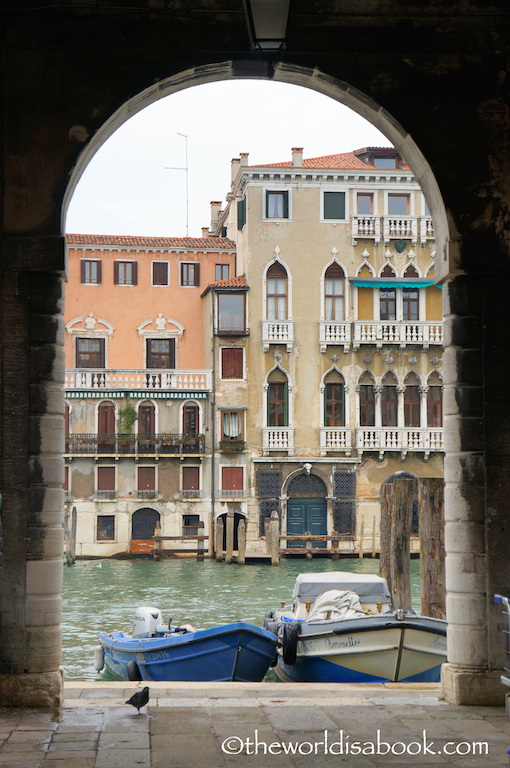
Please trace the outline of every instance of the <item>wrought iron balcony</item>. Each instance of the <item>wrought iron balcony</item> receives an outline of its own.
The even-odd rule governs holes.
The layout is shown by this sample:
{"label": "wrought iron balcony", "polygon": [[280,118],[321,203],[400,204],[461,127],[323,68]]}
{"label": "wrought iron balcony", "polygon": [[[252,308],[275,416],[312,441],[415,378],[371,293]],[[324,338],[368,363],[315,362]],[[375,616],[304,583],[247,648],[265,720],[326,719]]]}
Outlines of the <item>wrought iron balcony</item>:
{"label": "wrought iron balcony", "polygon": [[97,454],[102,455],[168,455],[205,454],[205,445],[204,436],[200,434],[187,434],[165,433],[142,435],[115,433],[109,434],[77,433],[66,434],[65,453],[71,455]]}
{"label": "wrought iron balcony", "polygon": [[246,450],[246,442],[238,440],[221,440],[219,444],[219,448],[221,452],[228,453],[238,453]]}

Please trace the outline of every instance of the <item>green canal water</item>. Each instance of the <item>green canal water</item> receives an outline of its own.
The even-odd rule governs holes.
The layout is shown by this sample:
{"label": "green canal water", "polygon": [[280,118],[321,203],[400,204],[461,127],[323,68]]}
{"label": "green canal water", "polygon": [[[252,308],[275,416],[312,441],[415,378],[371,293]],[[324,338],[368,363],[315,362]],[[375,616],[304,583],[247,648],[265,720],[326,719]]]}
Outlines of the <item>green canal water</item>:
{"label": "green canal water", "polygon": [[[378,573],[379,561],[375,559],[349,559],[334,561],[327,559],[315,559],[311,561],[300,559],[285,560],[276,568],[266,564],[228,565],[214,561],[178,560],[124,560],[78,561],[71,567],[64,567],[63,618],[63,660],[66,679],[95,681],[102,678],[93,668],[93,655],[98,633],[119,630],[130,633],[133,614],[137,606],[148,605],[160,608],[165,622],[172,618],[172,624],[192,623],[196,628],[208,628],[216,625],[242,620],[261,626],[266,612],[278,606],[281,600],[290,601],[296,576],[300,573],[342,570],[361,573]],[[419,560],[411,560],[411,572],[414,609],[419,611]]]}

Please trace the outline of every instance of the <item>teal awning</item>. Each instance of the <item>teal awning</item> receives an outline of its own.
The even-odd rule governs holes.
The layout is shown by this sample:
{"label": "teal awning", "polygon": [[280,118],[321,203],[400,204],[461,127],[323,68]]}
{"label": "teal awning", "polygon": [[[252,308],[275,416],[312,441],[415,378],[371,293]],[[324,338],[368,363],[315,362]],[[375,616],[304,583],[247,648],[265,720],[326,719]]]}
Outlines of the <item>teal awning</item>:
{"label": "teal awning", "polygon": [[411,280],[407,279],[377,278],[369,279],[352,279],[352,284],[357,287],[382,288],[400,287],[409,288],[422,288],[435,285],[434,280],[419,279]]}

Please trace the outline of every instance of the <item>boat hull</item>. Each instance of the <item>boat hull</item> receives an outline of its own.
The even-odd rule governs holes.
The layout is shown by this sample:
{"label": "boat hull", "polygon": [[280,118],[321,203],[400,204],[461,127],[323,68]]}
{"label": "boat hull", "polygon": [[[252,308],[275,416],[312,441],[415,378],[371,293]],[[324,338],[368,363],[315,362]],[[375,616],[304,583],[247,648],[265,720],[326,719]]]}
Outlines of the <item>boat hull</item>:
{"label": "boat hull", "polygon": [[[283,681],[358,683],[409,682],[439,682],[442,663],[446,661],[446,622],[418,616],[402,621],[381,615],[323,623],[300,622],[300,632],[298,636],[294,663],[286,663],[282,648],[278,653],[277,674]],[[283,641],[283,622],[279,622],[279,635]]]}
{"label": "boat hull", "polygon": [[237,622],[225,626],[163,637],[135,639],[120,632],[99,635],[99,639],[104,652],[105,667],[113,677],[119,680],[134,679],[133,670],[143,681],[261,681],[275,658],[277,639],[275,635],[259,627],[242,622]]}

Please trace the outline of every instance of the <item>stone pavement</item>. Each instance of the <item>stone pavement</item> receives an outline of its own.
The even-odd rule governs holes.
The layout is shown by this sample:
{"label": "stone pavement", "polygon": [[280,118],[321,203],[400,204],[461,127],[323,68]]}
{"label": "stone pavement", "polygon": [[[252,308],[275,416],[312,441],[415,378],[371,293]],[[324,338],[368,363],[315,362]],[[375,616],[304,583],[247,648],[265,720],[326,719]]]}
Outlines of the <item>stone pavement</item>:
{"label": "stone pavement", "polygon": [[447,766],[458,768],[489,768],[509,765],[510,719],[503,708],[450,706],[441,700],[439,686],[430,684],[340,685],[265,683],[172,683],[150,684],[150,704],[139,713],[123,702],[144,684],[108,682],[89,683],[67,682],[63,707],[56,711],[0,709],[0,768],[252,768],[347,768]]}

